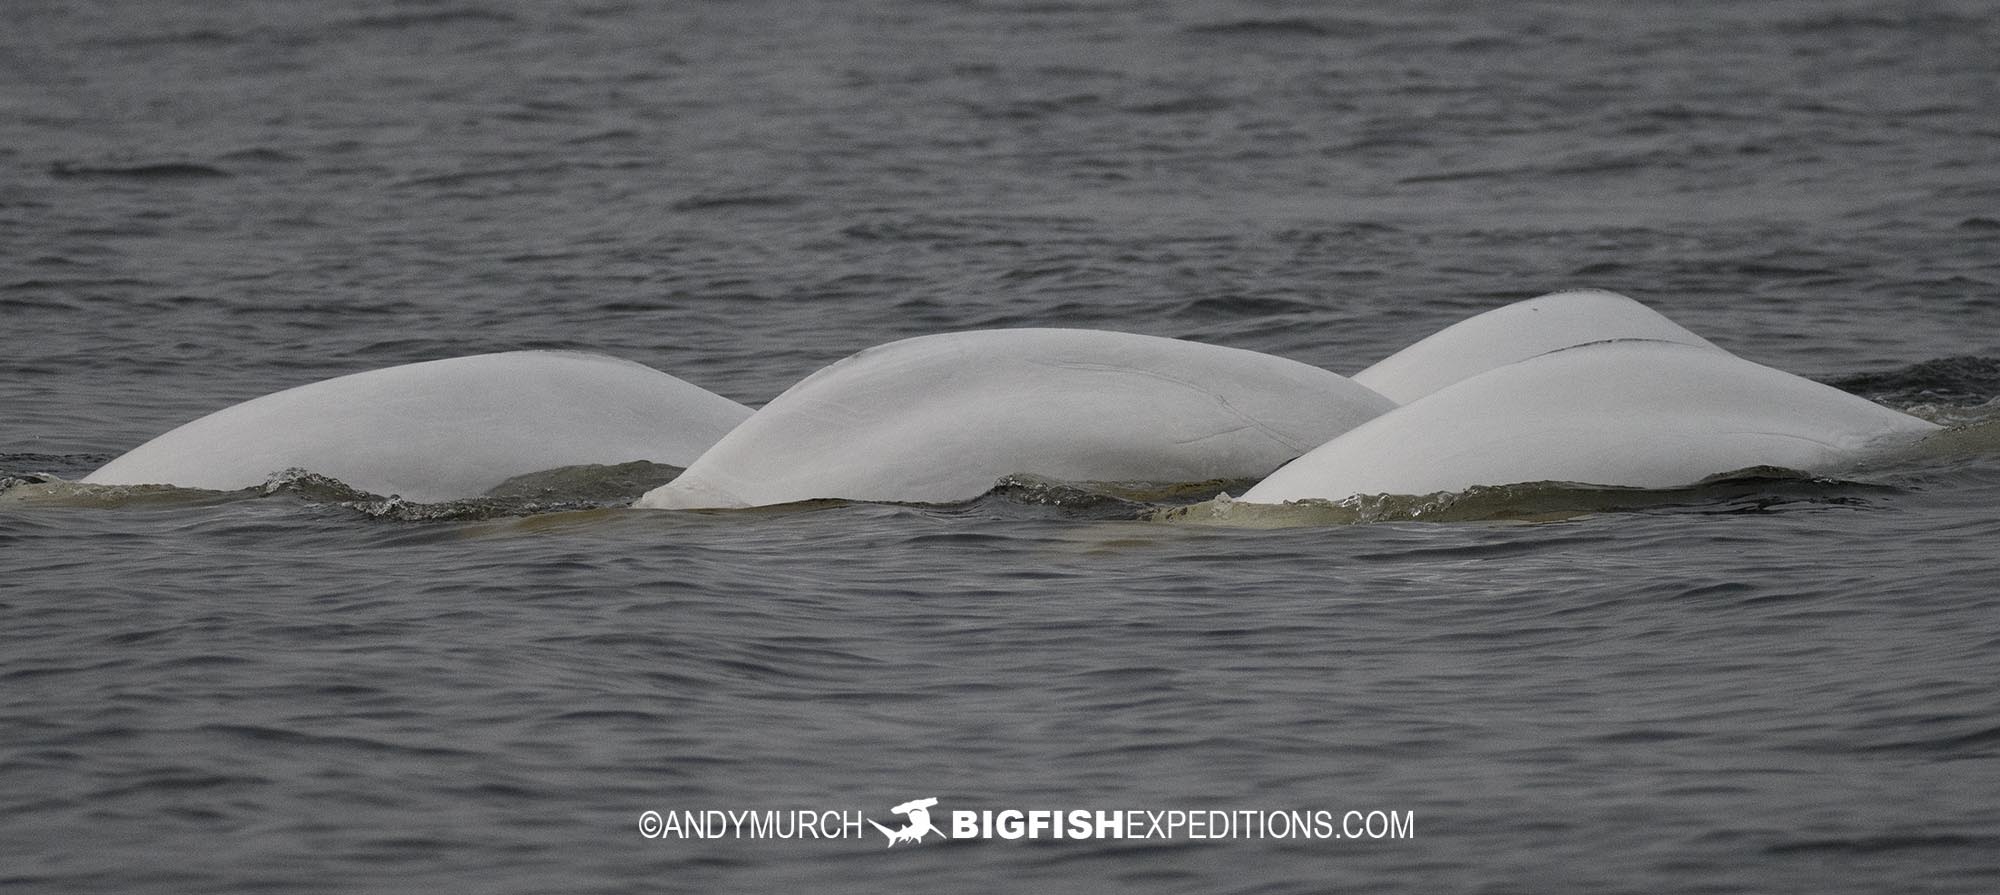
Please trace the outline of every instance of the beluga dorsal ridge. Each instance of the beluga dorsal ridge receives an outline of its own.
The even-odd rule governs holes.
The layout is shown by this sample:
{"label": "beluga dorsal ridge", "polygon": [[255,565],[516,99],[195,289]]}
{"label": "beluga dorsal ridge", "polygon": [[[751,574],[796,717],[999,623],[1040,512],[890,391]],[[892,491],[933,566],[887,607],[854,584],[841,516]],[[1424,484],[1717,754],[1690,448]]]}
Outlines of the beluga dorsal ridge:
{"label": "beluga dorsal ridge", "polygon": [[754,507],[817,499],[927,503],[963,502],[987,492],[1001,476],[1024,473],[1066,481],[1194,482],[1259,476],[1393,406],[1388,399],[1336,373],[1258,352],[1144,335],[1089,330],[1025,328],[928,335],[870,348],[820,370],[774,399],[693,463],[679,478],[644,495],[636,506],[669,509]]}
{"label": "beluga dorsal ridge", "polygon": [[647,461],[684,467],[751,413],[748,407],[641,364],[607,356],[564,351],[520,351],[443,359],[362,372],[295,387],[225,408],[169,431],[115,459],[81,480],[91,484],[158,484],[231,491],[261,485],[276,473],[295,468],[329,476],[362,491],[430,502],[477,497],[511,477],[567,466]]}
{"label": "beluga dorsal ridge", "polygon": [[1541,482],[1636,488],[1671,488],[1691,485],[1715,475],[1757,467],[1776,467],[1808,473],[1836,473],[1909,446],[1941,427],[1848,393],[1714,349],[1677,342],[1625,339],[1556,350],[1470,376],[1361,425],[1283,467],[1248,490],[1238,501],[1270,504],[1311,499],[1336,501],[1367,494],[1423,495],[1486,486]]}
{"label": "beluga dorsal ridge", "polygon": [[1553,351],[1594,342],[1624,339],[1650,339],[1713,348],[1712,343],[1635,300],[1613,292],[1591,289],[1553,293],[1495,308],[1446,327],[1356,374],[1354,379],[1403,405],[1472,375]]}

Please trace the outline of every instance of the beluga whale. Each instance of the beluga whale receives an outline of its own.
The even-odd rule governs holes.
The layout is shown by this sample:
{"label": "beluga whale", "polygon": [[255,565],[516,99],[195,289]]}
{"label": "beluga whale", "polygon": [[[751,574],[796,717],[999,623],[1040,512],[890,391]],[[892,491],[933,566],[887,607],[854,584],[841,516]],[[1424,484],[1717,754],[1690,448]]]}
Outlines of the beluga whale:
{"label": "beluga whale", "polygon": [[1307,500],[1340,501],[1363,494],[1424,495],[1487,486],[1543,482],[1656,489],[1692,485],[1712,476],[1757,467],[1776,467],[1813,474],[1838,473],[1907,447],[1940,430],[1939,426],[1847,393],[1701,344],[1643,339],[1613,339],[1560,349],[1483,371],[1429,393],[1341,435],[1281,468],[1236,499],[1240,502],[1271,504]]}
{"label": "beluga whale", "polygon": [[1563,348],[1613,339],[1650,339],[1711,348],[1716,346],[1652,309],[1624,295],[1596,288],[1553,293],[1499,307],[1457,322],[1353,375],[1354,380],[1404,404],[1478,373]]}
{"label": "beluga whale", "polygon": [[295,387],[218,410],[150,440],[82,478],[82,483],[108,485],[162,484],[213,490],[234,490],[262,485],[274,474],[294,467],[329,476],[363,491],[427,502],[477,497],[514,476],[568,466],[646,461],[684,467],[750,414],[751,408],[630,360],[577,352],[519,351],[443,359],[362,372]]}
{"label": "beluga whale", "polygon": [[1160,337],[1078,329],[1022,328],[925,335],[870,348],[821,369],[774,399],[700,456],[680,477],[643,495],[634,506],[665,509],[744,508],[826,498],[862,501],[941,503],[969,500],[989,490],[1005,475],[1025,473],[1066,481],[1194,482],[1259,476],[1394,406],[1393,402],[1339,374],[1269,354]]}

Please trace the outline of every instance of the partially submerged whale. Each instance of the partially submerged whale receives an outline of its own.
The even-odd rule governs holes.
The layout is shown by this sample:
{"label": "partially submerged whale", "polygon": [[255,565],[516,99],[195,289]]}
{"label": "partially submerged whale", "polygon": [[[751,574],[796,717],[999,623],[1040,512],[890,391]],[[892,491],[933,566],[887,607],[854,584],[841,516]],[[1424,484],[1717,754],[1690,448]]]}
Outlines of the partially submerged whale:
{"label": "partially submerged whale", "polygon": [[1589,289],[1553,293],[1490,310],[1453,324],[1354,375],[1353,379],[1404,405],[1469,376],[1559,349],[1614,339],[1650,339],[1714,348],[1710,342],[1633,299],[1610,291]]}
{"label": "partially submerged whale", "polygon": [[159,436],[83,478],[86,484],[164,484],[224,491],[252,487],[291,467],[328,475],[361,490],[430,502],[479,496],[514,477],[561,467],[645,460],[687,468],[679,478],[640,497],[635,506],[653,508],[753,507],[815,499],[939,503],[975,498],[1008,474],[1025,473],[1058,480],[1175,483],[1266,477],[1237,501],[1256,504],[1383,494],[1421,495],[1536,481],[1637,488],[1678,488],[1721,473],[1762,466],[1835,474],[1940,431],[1937,426],[1820,384],[1735,357],[1629,298],[1593,290],[1548,295],[1489,311],[1444,329],[1349,379],[1299,362],[1249,351],[1134,334],[1068,329],[993,330],[922,336],[868,349],[818,371],[757,411],[640,364],[597,355],[534,351],[462,357],[353,374],[276,393],[221,410]]}
{"label": "partially submerged whale", "polygon": [[90,484],[163,484],[215,490],[250,488],[291,467],[328,475],[360,490],[428,502],[475,497],[514,476],[566,466],[647,461],[684,467],[752,413],[748,407],[641,364],[605,356],[575,352],[523,351],[437,360],[363,372],[296,387],[231,406],[171,430],[121,456],[81,480]]}
{"label": "partially submerged whale", "polygon": [[1007,329],[921,336],[871,348],[821,369],[770,402],[689,466],[679,478],[644,495],[635,506],[666,509],[764,506],[819,498],[934,503],[972,499],[1009,474],[1028,473],[1068,481],[1190,482],[1259,476],[1395,405],[1346,377],[1298,362],[1251,351],[1128,333],[1065,329]]}
{"label": "partially submerged whale", "polygon": [[1424,495],[1486,485],[1544,482],[1647,488],[1683,487],[1714,475],[1765,465],[1818,474],[1838,472],[1920,440],[1941,427],[1827,386],[1748,361],[1711,347],[1669,341],[1618,340],[1565,348],[1479,373],[1371,420],[1290,463],[1248,490],[1238,501],[1267,504],[1312,499],[1336,501],[1363,494]]}

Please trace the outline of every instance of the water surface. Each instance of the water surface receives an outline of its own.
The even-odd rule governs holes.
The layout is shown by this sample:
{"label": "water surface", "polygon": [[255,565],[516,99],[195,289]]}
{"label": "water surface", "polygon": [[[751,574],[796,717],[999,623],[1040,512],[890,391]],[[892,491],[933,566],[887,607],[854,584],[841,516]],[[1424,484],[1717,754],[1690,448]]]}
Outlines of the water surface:
{"label": "water surface", "polygon": [[[1500,517],[1248,530],[1147,522],[1128,504],[1028,485],[955,507],[828,505],[749,514],[626,512],[618,482],[568,483],[542,501],[432,512],[306,480],[255,493],[0,505],[0,881],[39,891],[572,891],[940,888],[1163,891],[1991,891],[2000,875],[1998,467],[1975,451],[1836,482],[1773,478]],[[1348,373],[1473,312],[1556,289],[1594,285],[1629,293],[1731,351],[1951,423],[1987,419],[2000,388],[2000,147],[1989,110],[2000,84],[1995,21],[1977,4],[1686,3],[1658,6],[1214,3],[625,3],[76,4],[12,3],[0,71],[0,475],[76,477],[159,432],[230,403],[328,376],[437,357],[522,348],[586,349],[638,360],[753,405],[853,350],[923,332],[1022,325],[1112,328],[1263,350]],[[948,807],[1310,808],[1414,811],[1414,840],[1079,843],[690,842],[641,838],[638,812],[682,808],[887,808],[929,794]]]}

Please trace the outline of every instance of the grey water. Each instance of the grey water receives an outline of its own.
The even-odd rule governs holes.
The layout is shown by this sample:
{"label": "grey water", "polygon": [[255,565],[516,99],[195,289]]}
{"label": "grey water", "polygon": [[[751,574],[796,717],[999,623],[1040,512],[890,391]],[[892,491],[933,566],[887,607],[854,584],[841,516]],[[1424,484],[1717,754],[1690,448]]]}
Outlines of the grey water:
{"label": "grey water", "polygon": [[[1845,481],[1768,477],[1514,513],[1253,531],[1155,522],[1124,500],[1031,481],[953,506],[834,504],[741,513],[633,512],[624,477],[569,482],[532,501],[417,509],[308,478],[241,494],[169,493],[69,502],[0,501],[0,888],[45,892],[1137,890],[1163,892],[1993,892],[2000,882],[2000,469],[1991,453],[1931,459]],[[1955,425],[1991,420],[2000,384],[2000,20],[1977,2],[1532,3],[1057,2],[169,2],[8,0],[0,35],[0,479],[72,479],[162,431],[232,402],[342,373],[480,351],[562,347],[625,356],[753,405],[854,350],[924,332],[1027,325],[1109,328],[1251,348],[1350,373],[1472,312],[1565,287],[1626,292],[1735,353]],[[849,808],[890,824],[889,806],[929,795],[946,808],[1379,810],[1411,813],[1409,839],[937,842],[647,839],[642,811]]]}

